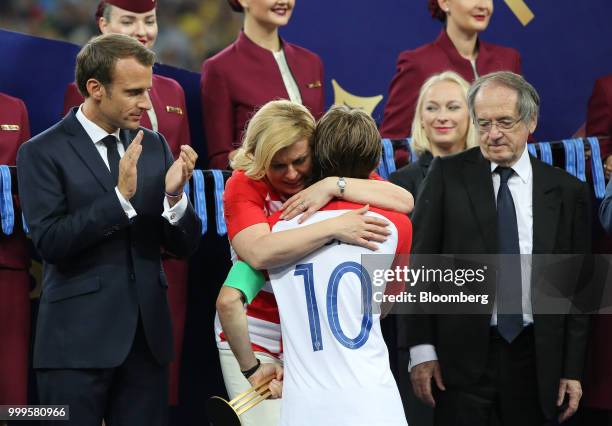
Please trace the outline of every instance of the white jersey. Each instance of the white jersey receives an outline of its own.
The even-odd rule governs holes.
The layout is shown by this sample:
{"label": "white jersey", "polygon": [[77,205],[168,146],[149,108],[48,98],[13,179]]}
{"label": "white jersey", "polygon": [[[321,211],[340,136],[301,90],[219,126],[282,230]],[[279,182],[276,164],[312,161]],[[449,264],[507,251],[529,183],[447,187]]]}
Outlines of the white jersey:
{"label": "white jersey", "polygon": [[[375,253],[367,249],[337,242],[333,242],[288,266],[268,271],[280,313],[284,354],[284,379],[280,426],[347,425],[403,426],[407,424],[398,389],[390,369],[388,352],[380,329],[380,315],[371,309],[372,288],[368,278],[361,279],[361,255]],[[378,254],[394,255],[398,249],[398,227],[392,221],[389,229],[392,233],[385,243],[379,244]],[[324,210],[317,213],[304,224],[309,224],[340,215],[349,210]],[[278,222],[273,228],[274,232],[300,227],[296,220]],[[336,201],[335,208],[348,205]],[[378,213],[368,212],[368,214],[386,218]],[[408,219],[407,234],[411,233]]]}

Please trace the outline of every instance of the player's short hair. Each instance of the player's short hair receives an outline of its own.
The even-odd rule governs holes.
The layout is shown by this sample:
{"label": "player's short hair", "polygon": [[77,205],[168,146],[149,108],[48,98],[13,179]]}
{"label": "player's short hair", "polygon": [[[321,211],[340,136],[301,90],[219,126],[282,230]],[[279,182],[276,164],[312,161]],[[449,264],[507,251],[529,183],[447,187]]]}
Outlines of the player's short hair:
{"label": "player's short hair", "polygon": [[90,79],[95,79],[105,86],[110,85],[113,80],[113,76],[116,63],[119,59],[134,58],[143,66],[152,67],[155,61],[155,54],[135,39],[125,35],[117,34],[107,34],[98,36],[91,39],[81,50],[77,55],[75,75],[76,84],[80,93],[86,98],[89,96],[87,89],[87,81]]}
{"label": "player's short hair", "polygon": [[366,113],[358,109],[351,109],[342,105],[335,105],[319,121],[316,128],[313,149],[313,180],[319,180],[329,176],[336,176],[358,178],[367,178],[379,164],[381,156],[381,145],[380,136],[375,121]]}
{"label": "player's short hair", "polygon": [[235,170],[243,170],[248,177],[257,180],[263,178],[269,168],[273,158],[280,150],[288,147],[299,141],[306,139],[311,147],[315,126],[315,119],[305,106],[286,100],[275,100],[267,103],[259,109],[249,121],[243,137],[242,145],[238,150],[231,163],[231,167]]}

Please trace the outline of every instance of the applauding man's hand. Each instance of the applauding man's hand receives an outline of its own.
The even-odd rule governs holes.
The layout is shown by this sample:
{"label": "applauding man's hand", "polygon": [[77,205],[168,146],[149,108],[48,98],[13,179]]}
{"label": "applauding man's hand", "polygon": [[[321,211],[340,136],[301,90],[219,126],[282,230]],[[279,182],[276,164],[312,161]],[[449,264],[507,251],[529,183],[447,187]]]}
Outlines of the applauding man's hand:
{"label": "applauding man's hand", "polygon": [[167,171],[165,181],[165,188],[166,194],[169,194],[168,201],[171,206],[178,202],[181,199],[184,185],[191,178],[198,156],[194,150],[188,145],[182,145],[180,156]]}
{"label": "applauding man's hand", "polygon": [[119,162],[119,172],[117,188],[125,199],[126,200],[130,200],[135,194],[137,187],[137,164],[142,151],[142,147],[141,143],[144,135],[143,130],[139,131],[134,139],[127,149],[124,155]]}

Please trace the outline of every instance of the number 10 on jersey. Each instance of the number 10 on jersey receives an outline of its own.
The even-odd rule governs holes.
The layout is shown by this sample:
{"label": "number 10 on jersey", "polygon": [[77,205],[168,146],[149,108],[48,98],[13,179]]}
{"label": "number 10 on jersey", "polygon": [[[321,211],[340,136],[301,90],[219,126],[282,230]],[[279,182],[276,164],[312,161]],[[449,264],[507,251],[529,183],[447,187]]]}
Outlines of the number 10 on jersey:
{"label": "number 10 on jersey", "polygon": [[[372,325],[372,287],[369,275],[358,262],[344,262],[335,267],[328,281],[326,295],[326,310],[331,332],[338,342],[349,349],[358,349],[367,342]],[[354,309],[363,309],[361,328],[357,336],[353,338],[347,336],[342,329],[339,319],[338,302],[338,292],[341,279],[346,273],[352,273],[358,276],[361,286],[362,303],[360,307],[355,306]],[[313,351],[319,351],[323,349],[319,311],[315,293],[313,263],[297,264],[293,276],[302,276],[304,280],[306,301],[311,339]]]}

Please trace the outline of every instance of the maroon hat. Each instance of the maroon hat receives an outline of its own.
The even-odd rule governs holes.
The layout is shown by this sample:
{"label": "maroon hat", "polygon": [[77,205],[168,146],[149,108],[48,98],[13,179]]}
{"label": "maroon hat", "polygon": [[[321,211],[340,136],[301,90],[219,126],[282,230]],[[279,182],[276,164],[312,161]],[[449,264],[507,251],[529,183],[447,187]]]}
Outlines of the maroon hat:
{"label": "maroon hat", "polygon": [[244,11],[242,6],[241,5],[238,0],[228,0],[228,3],[233,10],[237,12],[242,12]]}
{"label": "maroon hat", "polygon": [[112,5],[131,12],[136,13],[144,13],[155,9],[157,4],[157,0],[101,0],[97,8],[95,16],[97,21],[102,17],[104,9],[106,5]]}
{"label": "maroon hat", "polygon": [[434,18],[440,20],[441,22],[445,22],[446,20],[446,13],[440,8],[437,0],[428,0],[428,8],[433,19]]}

